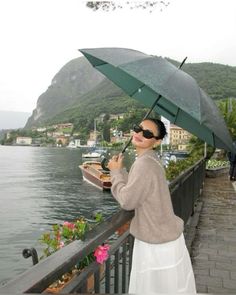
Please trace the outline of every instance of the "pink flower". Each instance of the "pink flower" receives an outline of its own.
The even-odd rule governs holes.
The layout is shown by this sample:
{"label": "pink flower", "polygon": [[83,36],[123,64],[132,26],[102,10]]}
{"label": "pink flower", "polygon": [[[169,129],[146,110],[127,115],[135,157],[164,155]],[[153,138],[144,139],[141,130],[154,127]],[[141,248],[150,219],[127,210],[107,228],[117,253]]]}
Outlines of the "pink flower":
{"label": "pink flower", "polygon": [[75,228],[75,224],[73,223],[71,223],[66,221],[63,223],[63,227],[64,226],[72,230]]}
{"label": "pink flower", "polygon": [[61,241],[59,245],[59,247],[60,249],[64,247],[65,245],[63,241]]}
{"label": "pink flower", "polygon": [[97,247],[94,253],[95,258],[96,256],[96,261],[101,264],[108,259],[109,255],[108,256],[108,251],[110,248],[111,247],[107,244],[103,245],[101,245]]}

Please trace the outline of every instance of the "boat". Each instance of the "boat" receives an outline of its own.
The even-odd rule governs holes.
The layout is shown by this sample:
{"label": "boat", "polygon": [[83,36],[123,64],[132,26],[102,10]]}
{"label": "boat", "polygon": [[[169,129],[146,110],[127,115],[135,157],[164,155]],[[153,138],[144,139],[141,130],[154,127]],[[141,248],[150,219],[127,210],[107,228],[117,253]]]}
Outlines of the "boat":
{"label": "boat", "polygon": [[93,151],[88,153],[82,154],[83,159],[84,158],[100,158],[102,154],[99,152]]}
{"label": "boat", "polygon": [[86,161],[79,166],[79,167],[81,170],[83,175],[83,179],[93,185],[94,185],[99,188],[105,190],[110,190],[111,186],[111,179],[110,172],[108,171],[103,170],[103,169],[100,162],[96,161]]}
{"label": "boat", "polygon": [[74,141],[70,141],[68,146],[66,147],[72,149],[76,149],[77,147]]}
{"label": "boat", "polygon": [[87,153],[83,153],[82,156],[82,158],[99,158],[103,156],[107,151],[107,150],[100,148],[96,148],[98,149],[95,149]]}

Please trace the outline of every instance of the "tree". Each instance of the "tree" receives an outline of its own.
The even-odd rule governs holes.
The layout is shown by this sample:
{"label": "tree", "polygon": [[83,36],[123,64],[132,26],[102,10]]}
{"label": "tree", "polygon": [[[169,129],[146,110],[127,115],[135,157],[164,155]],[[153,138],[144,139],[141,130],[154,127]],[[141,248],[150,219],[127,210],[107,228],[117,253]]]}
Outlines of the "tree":
{"label": "tree", "polygon": [[108,121],[109,121],[110,117],[111,116],[107,113],[106,113],[103,119],[103,121],[104,123]]}
{"label": "tree", "polygon": [[[135,124],[140,124],[148,110],[148,109],[145,108],[141,109],[137,109],[133,108],[127,113],[125,113],[124,118],[118,120],[114,122],[113,123],[113,127],[115,127],[119,130],[123,131],[124,132],[128,132],[132,129]],[[155,115],[151,117],[155,117],[157,115]]]}
{"label": "tree", "polygon": [[60,138],[57,143],[59,145],[57,146],[62,146],[63,144]]}
{"label": "tree", "polygon": [[235,141],[236,137],[236,99],[234,98],[228,98],[230,99],[226,99],[218,101],[218,106],[221,113],[225,121],[228,128],[230,134]]}
{"label": "tree", "polygon": [[110,142],[111,138],[110,137],[110,130],[111,126],[109,121],[110,117],[111,116],[107,113],[106,113],[103,119],[103,123],[101,124],[101,128],[103,136],[103,140],[107,142]]}
{"label": "tree", "polygon": [[[204,155],[204,150],[205,146],[204,145],[204,141],[203,141],[197,137],[196,136],[192,136],[189,141],[188,149],[189,151],[191,156],[196,157],[203,157]],[[215,148],[208,145],[207,146],[207,153],[206,157],[207,159],[211,158],[211,157],[214,153],[215,152]]]}
{"label": "tree", "polygon": [[131,9],[146,9],[151,13],[155,8],[159,7],[160,11],[161,11],[170,4],[170,2],[165,0],[161,1],[119,1],[121,2],[113,1],[88,1],[86,2],[86,6],[94,11],[101,10],[108,12],[108,11],[112,11],[116,9],[121,9],[127,7]]}
{"label": "tree", "polygon": [[110,126],[109,122],[105,122],[107,123],[104,123],[103,130],[103,140],[108,141],[106,142],[110,142]]}

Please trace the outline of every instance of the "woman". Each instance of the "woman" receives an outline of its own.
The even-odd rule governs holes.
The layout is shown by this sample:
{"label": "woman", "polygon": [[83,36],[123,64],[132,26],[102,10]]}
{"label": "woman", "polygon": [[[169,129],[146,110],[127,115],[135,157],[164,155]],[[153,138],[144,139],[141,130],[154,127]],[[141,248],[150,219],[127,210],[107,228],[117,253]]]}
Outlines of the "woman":
{"label": "woman", "polygon": [[113,156],[109,162],[108,167],[111,171],[112,189],[112,193],[124,210],[135,210],[135,214],[130,226],[130,232],[135,238],[133,253],[132,266],[129,288],[129,293],[192,293],[196,293],[195,282],[189,254],[185,244],[183,233],[183,220],[174,214],[167,182],[165,176],[164,170],[153,148],[160,143],[166,134],[166,130],[164,124],[160,120],[154,119],[146,119],[139,126],[135,126],[132,142],[136,149],[138,156],[131,168],[129,174],[123,169],[123,155]]}
{"label": "woman", "polygon": [[[229,174],[230,178],[231,181],[235,181],[236,179],[236,154],[232,152],[228,152],[228,157],[230,164]],[[235,149],[236,147],[236,143],[234,140],[233,145]]]}

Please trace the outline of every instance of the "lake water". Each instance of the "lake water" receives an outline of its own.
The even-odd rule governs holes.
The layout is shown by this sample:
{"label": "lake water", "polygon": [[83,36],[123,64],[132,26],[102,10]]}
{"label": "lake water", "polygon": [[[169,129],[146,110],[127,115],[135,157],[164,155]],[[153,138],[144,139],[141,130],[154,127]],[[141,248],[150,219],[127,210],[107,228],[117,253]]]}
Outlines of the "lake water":
{"label": "lake water", "polygon": [[21,252],[25,248],[35,247],[40,252],[41,246],[38,240],[42,234],[50,228],[52,224],[67,221],[73,221],[82,215],[91,219],[94,211],[101,211],[105,217],[114,213],[119,207],[109,192],[104,192],[93,186],[83,181],[81,172],[78,166],[82,161],[82,153],[80,149],[55,148],[4,146],[0,146],[0,283],[3,283],[32,266],[32,258],[24,259]]}

